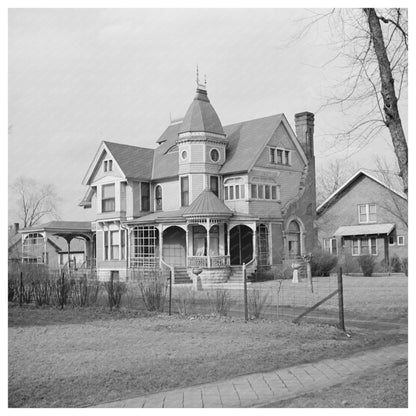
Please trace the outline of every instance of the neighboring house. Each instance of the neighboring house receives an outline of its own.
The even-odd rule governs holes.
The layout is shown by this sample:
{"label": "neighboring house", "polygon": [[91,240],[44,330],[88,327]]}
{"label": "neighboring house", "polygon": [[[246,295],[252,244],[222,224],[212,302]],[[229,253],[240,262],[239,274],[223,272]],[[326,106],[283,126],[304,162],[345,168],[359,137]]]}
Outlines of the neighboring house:
{"label": "neighboring house", "polygon": [[[129,270],[173,266],[175,279],[189,280],[194,268],[202,268],[201,280],[226,281],[245,263],[249,263],[252,269],[276,269],[286,267],[290,261],[311,251],[315,243],[314,223],[316,210],[315,181],[315,162],[313,145],[314,115],[306,112],[295,115],[296,135],[283,114],[223,126],[208,98],[206,87],[198,83],[196,94],[183,120],[172,122],[157,140],[158,147],[154,149],[103,141],[88,169],[83,182],[88,188],[81,206],[94,211],[96,219],[82,231],[61,228],[60,235],[82,236],[92,243],[89,253],[95,258],[98,275],[106,280],[113,272],[122,279],[129,275]],[[46,227],[42,230],[47,234],[55,231]]]}
{"label": "neighboring house", "polygon": [[378,263],[381,270],[391,263],[392,256],[396,255],[402,258],[408,256],[407,197],[402,191],[400,178],[396,175],[388,175],[375,171],[362,169],[357,172],[344,184],[324,201],[317,209],[318,238],[323,249],[339,256],[342,262],[347,257],[356,257],[367,254],[373,256]]}
{"label": "neighboring house", "polygon": [[[52,234],[47,236],[39,230],[39,226],[35,226],[25,229],[26,232],[22,234],[19,230],[18,224],[9,227],[9,239],[8,256],[9,262],[15,263],[17,262],[43,264],[47,264],[50,268],[55,269],[62,268],[68,265],[68,247],[67,243],[64,239]],[[72,269],[82,265],[85,260],[85,242],[81,239],[75,238],[71,241],[70,250],[70,260]],[[42,224],[42,229],[46,226]]]}

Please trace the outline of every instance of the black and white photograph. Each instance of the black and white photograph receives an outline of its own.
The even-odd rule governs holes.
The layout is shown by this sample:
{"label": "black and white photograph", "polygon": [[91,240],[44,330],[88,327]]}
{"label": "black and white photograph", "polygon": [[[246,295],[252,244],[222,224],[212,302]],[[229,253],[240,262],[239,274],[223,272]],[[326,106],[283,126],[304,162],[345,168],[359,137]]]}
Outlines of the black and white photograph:
{"label": "black and white photograph", "polygon": [[409,290],[408,175],[408,85],[409,7],[366,7],[355,1],[333,8],[333,4],[253,2],[120,2],[9,2],[3,9],[5,17],[4,86],[7,139],[3,153],[8,203],[8,261],[8,303],[5,408],[212,409],[216,408],[343,409],[411,409],[408,393],[408,298]]}

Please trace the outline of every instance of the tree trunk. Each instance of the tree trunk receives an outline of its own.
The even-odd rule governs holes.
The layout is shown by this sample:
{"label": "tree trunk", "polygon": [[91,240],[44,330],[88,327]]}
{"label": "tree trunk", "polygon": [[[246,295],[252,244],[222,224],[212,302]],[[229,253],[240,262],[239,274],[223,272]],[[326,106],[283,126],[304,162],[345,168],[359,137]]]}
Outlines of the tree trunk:
{"label": "tree trunk", "polygon": [[404,192],[408,194],[408,148],[399,113],[391,68],[383,38],[383,34],[379,19],[374,8],[365,8],[364,11],[367,17],[370,31],[379,68],[382,89],[381,92],[384,104],[385,120],[385,124],[389,129],[400,170],[400,176],[402,177],[404,186]]}

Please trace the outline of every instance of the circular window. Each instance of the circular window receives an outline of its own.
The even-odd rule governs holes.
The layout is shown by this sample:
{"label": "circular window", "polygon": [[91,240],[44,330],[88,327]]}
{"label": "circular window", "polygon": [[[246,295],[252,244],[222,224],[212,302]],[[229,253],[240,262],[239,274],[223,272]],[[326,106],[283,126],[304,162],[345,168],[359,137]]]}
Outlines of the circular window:
{"label": "circular window", "polygon": [[187,151],[185,150],[183,150],[181,154],[181,158],[184,160],[188,159],[187,158]]}
{"label": "circular window", "polygon": [[216,149],[212,149],[210,152],[210,157],[213,162],[217,162],[219,160],[220,154],[219,156],[219,151]]}

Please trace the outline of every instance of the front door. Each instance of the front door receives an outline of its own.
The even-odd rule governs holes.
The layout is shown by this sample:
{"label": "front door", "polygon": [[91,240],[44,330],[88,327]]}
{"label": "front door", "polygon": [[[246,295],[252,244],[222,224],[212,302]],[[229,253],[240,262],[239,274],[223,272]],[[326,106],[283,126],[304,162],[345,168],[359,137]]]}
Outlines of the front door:
{"label": "front door", "polygon": [[247,263],[252,260],[253,256],[253,231],[248,227],[244,225],[240,225],[235,227],[230,230],[230,265],[242,265],[243,263]]}

